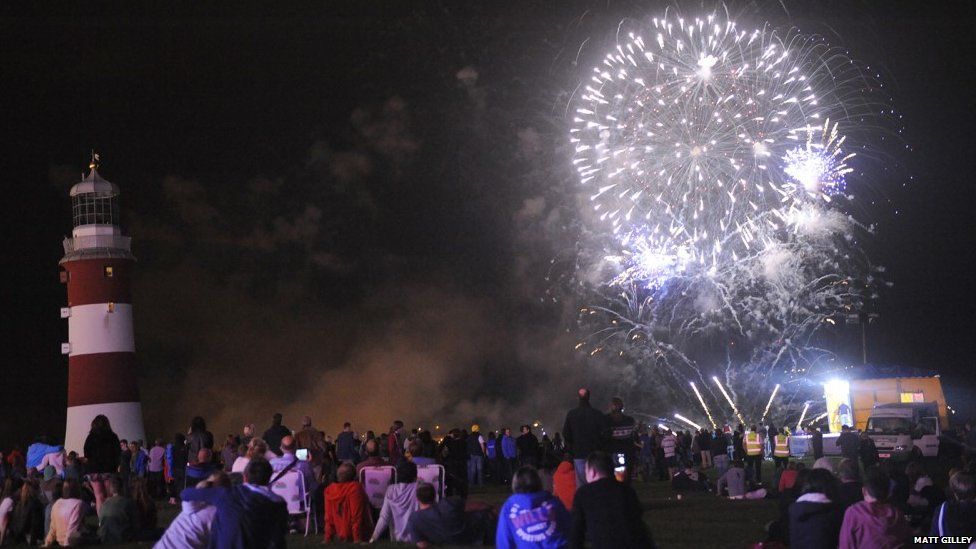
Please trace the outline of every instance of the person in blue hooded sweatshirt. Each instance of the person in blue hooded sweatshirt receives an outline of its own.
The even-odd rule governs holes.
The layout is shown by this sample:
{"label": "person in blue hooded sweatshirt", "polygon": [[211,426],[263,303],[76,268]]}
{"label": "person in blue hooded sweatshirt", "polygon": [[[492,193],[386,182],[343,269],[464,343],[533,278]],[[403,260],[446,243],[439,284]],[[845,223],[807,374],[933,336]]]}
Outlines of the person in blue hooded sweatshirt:
{"label": "person in blue hooded sweatshirt", "polygon": [[500,549],[552,549],[568,547],[568,542],[571,525],[571,516],[559,499],[542,488],[542,481],[536,469],[530,466],[523,466],[515,474],[512,481],[513,495],[507,499],[500,512],[496,534],[496,546]]}

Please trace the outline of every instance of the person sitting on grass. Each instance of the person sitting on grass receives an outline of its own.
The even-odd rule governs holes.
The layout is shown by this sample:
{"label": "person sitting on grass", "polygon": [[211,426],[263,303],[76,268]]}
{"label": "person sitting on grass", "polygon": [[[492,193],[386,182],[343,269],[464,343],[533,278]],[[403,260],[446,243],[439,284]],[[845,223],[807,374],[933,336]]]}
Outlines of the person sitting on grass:
{"label": "person sitting on grass", "polygon": [[553,475],[553,494],[560,499],[567,510],[571,510],[573,506],[573,500],[575,492],[577,488],[577,478],[574,463],[570,454],[566,451],[561,462]]}
{"label": "person sitting on grass", "polygon": [[841,508],[841,513],[845,512],[847,508],[856,503],[863,500],[862,485],[859,479],[859,472],[857,463],[846,458],[841,460],[837,467],[837,472],[840,482],[837,488],[837,501]]}
{"label": "person sitting on grass", "polygon": [[[394,542],[411,542],[407,528],[410,516],[419,508],[416,496],[417,481],[417,465],[405,458],[401,458],[397,465],[397,483],[388,487],[384,499],[375,528],[370,539],[371,543],[376,542],[384,533],[389,525],[390,531],[390,539]],[[417,442],[413,440],[412,445]]]}
{"label": "person sitting on grass", "polygon": [[372,516],[369,501],[361,485],[356,479],[356,469],[348,463],[343,463],[337,470],[337,480],[326,488],[324,493],[325,505],[325,543],[336,541],[360,543],[367,541],[372,531]]}
{"label": "person sitting on grass", "polygon": [[793,488],[799,473],[804,467],[803,462],[788,461],[780,476],[777,489],[778,492],[783,492]]}
{"label": "person sitting on grass", "polygon": [[876,466],[867,472],[863,488],[864,501],[854,504],[846,510],[841,528],[839,539],[839,549],[875,548],[881,549],[907,547],[912,537],[911,528],[900,511],[889,503],[890,477]]}
{"label": "person sitting on grass", "polygon": [[122,493],[122,480],[118,477],[112,477],[109,484],[109,496],[103,503],[99,513],[98,536],[103,544],[118,544],[133,541],[136,533],[139,529],[139,515],[134,501]]}
{"label": "person sitting on grass", "polygon": [[54,542],[63,547],[78,545],[84,542],[87,537],[83,531],[85,516],[90,513],[90,508],[81,498],[81,488],[78,482],[71,480],[67,480],[63,482],[61,498],[54,503],[51,509],[49,530],[45,538],[45,546],[50,547]]}
{"label": "person sitting on grass", "polygon": [[[515,474],[512,483],[513,495],[506,500],[499,516],[496,533],[496,547],[500,549],[543,549],[567,547],[571,517],[559,499],[542,489],[542,481],[537,471],[532,466],[523,466]],[[569,470],[575,478],[575,471],[570,463]]]}
{"label": "person sitting on grass", "polygon": [[685,467],[672,477],[672,490],[679,495],[688,492],[708,491],[708,484],[704,474],[693,467]]}
{"label": "person sitting on grass", "polygon": [[422,482],[417,485],[416,494],[419,509],[409,517],[407,530],[409,537],[421,548],[433,545],[468,544],[477,538],[469,524],[465,512],[465,502],[459,497],[446,497],[437,503],[435,490],[432,484]]}
{"label": "person sitting on grass", "polygon": [[789,534],[791,547],[798,549],[830,549],[836,546],[842,518],[840,506],[835,502],[836,478],[828,472],[823,470],[813,470],[806,476],[806,480],[802,488],[802,495],[789,507]]}
{"label": "person sitting on grass", "polygon": [[196,501],[216,505],[217,511],[209,547],[213,549],[262,548],[284,548],[287,529],[287,510],[285,502],[268,488],[272,473],[271,465],[264,458],[254,457],[248,464],[244,474],[244,484],[230,488],[217,487],[205,488],[187,488],[181,492],[182,501]]}
{"label": "person sitting on grass", "polygon": [[[154,549],[205,549],[209,544],[214,521],[217,511],[216,506],[198,501],[183,501],[181,511],[170,524],[159,541],[154,545]],[[227,489],[231,487],[230,477],[222,471],[214,472],[208,479],[197,484],[196,488],[201,489],[212,488]]]}
{"label": "person sitting on grass", "polygon": [[934,514],[929,535],[942,537],[946,536],[961,537],[968,537],[972,540],[976,535],[976,479],[972,474],[964,472],[956,472],[949,477],[950,499],[938,506]]}
{"label": "person sitting on grass", "polygon": [[587,459],[585,469],[587,484],[579,488],[574,497],[572,533],[569,546],[581,549],[588,541],[594,549],[607,548],[655,548],[653,540],[643,520],[643,509],[633,488],[616,480],[613,474],[613,466],[609,455],[602,452],[594,452]]}
{"label": "person sitting on grass", "polygon": [[727,490],[727,494],[730,499],[736,500],[743,499],[746,493],[746,475],[743,462],[737,458],[717,482],[716,489],[717,495],[721,496],[723,493],[723,489]]}

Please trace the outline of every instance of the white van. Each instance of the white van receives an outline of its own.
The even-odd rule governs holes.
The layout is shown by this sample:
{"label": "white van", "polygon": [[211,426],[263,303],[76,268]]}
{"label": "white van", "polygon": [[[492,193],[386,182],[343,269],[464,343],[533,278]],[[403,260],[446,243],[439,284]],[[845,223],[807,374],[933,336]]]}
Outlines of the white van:
{"label": "white van", "polygon": [[875,443],[880,459],[904,459],[924,457],[934,457],[938,455],[940,430],[937,402],[929,403],[902,403],[880,404],[874,407],[864,430]]}

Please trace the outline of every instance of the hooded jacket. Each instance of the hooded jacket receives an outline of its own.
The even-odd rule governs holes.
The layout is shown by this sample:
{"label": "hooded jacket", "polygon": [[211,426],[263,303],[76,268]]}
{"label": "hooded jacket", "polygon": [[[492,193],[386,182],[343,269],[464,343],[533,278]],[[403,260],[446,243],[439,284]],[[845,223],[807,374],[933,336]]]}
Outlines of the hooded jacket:
{"label": "hooded jacket", "polygon": [[189,488],[182,490],[180,498],[185,501],[197,501],[215,505],[217,510],[208,547],[214,549],[284,548],[287,528],[287,510],[285,502],[266,487],[244,484],[230,488]]}
{"label": "hooded jacket", "polygon": [[325,489],[325,542],[335,541],[360,542],[368,541],[369,535],[372,530],[372,518],[368,499],[362,487],[358,481],[351,481],[331,484]]}
{"label": "hooded jacket", "polygon": [[411,514],[418,509],[419,505],[416,496],[417,482],[401,483],[388,486],[376,525],[372,533],[371,542],[376,541],[389,526],[391,532],[390,539],[394,542],[411,542],[407,526]]}
{"label": "hooded jacket", "polygon": [[901,512],[887,503],[861,501],[848,508],[844,516],[839,541],[839,549],[845,549],[866,548],[889,549],[908,547],[912,538],[912,531]]}
{"label": "hooded jacket", "polygon": [[933,518],[930,536],[976,536],[976,501],[946,501],[936,509]]}
{"label": "hooded jacket", "polygon": [[544,491],[530,493],[518,493],[511,495],[504,504],[500,513],[496,533],[496,546],[500,549],[536,549],[563,548],[568,546],[568,539],[571,522],[571,517],[559,499]]}
{"label": "hooded jacket", "polygon": [[558,466],[553,476],[553,491],[555,496],[559,498],[568,511],[572,509],[574,496],[577,486],[577,480],[575,468],[573,463],[568,461],[563,461]]}
{"label": "hooded jacket", "polygon": [[840,506],[829,499],[822,493],[809,493],[801,495],[789,508],[790,523],[789,527],[790,547],[796,549],[831,549],[837,546],[839,532],[842,518]]}

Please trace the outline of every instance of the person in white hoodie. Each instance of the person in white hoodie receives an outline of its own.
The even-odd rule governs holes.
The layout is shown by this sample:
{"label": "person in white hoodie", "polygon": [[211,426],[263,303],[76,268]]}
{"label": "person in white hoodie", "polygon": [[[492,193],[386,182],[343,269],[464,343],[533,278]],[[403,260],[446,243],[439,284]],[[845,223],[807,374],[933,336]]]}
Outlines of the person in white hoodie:
{"label": "person in white hoodie", "polygon": [[413,542],[407,527],[410,516],[420,507],[416,498],[417,480],[417,466],[405,458],[401,458],[396,465],[397,471],[397,483],[388,487],[384,499],[376,524],[370,539],[370,543],[376,542],[389,526],[391,542]]}

